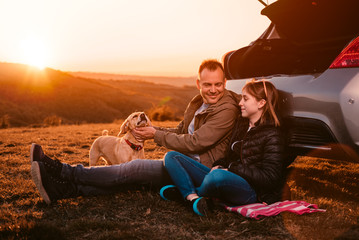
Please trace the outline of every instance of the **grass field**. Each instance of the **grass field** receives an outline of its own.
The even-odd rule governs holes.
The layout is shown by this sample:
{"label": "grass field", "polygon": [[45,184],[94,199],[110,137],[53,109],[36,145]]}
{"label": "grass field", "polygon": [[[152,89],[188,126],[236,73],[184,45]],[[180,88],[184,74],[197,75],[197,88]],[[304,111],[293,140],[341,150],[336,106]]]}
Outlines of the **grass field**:
{"label": "grass field", "polygon": [[[48,155],[71,164],[81,163],[88,167],[88,151],[94,139],[100,135],[103,129],[108,129],[111,135],[117,135],[120,123],[106,124],[67,125],[45,128],[13,128],[0,130],[0,239],[359,239],[359,163],[353,162],[305,157],[299,157],[291,166],[291,171],[287,180],[290,190],[286,197],[292,200],[305,200],[327,210],[323,213],[313,213],[300,216],[292,213],[283,213],[278,216],[256,220],[248,219],[237,214],[217,210],[207,218],[197,216],[185,207],[177,203],[162,200],[155,189],[141,188],[125,190],[113,195],[60,200],[55,204],[48,206],[41,199],[30,177],[29,151],[32,141],[41,144]],[[167,149],[158,146],[151,141],[147,141],[145,145],[146,159],[161,159]],[[176,126],[176,122],[157,122],[153,124],[168,127]]]}

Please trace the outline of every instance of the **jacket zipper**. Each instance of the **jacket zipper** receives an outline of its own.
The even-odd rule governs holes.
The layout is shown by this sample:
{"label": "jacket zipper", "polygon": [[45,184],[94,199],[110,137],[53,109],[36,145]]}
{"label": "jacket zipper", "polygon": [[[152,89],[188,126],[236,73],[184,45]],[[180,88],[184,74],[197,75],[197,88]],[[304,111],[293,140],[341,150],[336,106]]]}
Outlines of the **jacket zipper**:
{"label": "jacket zipper", "polygon": [[247,135],[250,130],[246,132],[244,136],[240,142],[241,143],[240,148],[240,159],[242,164],[244,165],[242,152],[243,150],[243,144],[245,139]]}

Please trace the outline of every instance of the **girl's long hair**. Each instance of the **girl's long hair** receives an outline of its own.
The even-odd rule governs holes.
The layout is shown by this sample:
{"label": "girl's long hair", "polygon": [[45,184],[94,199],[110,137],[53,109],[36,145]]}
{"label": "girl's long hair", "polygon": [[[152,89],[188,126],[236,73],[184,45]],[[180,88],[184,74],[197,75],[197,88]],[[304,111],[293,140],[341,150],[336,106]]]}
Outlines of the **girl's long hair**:
{"label": "girl's long hair", "polygon": [[276,126],[280,126],[280,122],[277,116],[276,112],[278,104],[278,98],[279,96],[278,91],[272,83],[268,81],[263,80],[259,81],[255,81],[254,79],[251,81],[246,83],[246,84],[241,91],[246,90],[249,94],[253,96],[259,101],[263,98],[266,102],[266,103],[263,108],[262,116],[261,116],[259,124],[270,123],[275,125]]}

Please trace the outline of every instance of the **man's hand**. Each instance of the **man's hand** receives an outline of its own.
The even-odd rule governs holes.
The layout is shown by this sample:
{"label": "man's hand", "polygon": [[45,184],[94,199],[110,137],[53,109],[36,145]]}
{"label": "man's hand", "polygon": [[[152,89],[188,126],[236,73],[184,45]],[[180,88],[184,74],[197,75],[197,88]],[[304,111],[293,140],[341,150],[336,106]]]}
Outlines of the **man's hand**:
{"label": "man's hand", "polygon": [[149,139],[153,139],[156,131],[157,130],[153,127],[142,127],[140,128],[136,128],[131,131],[133,135],[137,141],[144,141]]}

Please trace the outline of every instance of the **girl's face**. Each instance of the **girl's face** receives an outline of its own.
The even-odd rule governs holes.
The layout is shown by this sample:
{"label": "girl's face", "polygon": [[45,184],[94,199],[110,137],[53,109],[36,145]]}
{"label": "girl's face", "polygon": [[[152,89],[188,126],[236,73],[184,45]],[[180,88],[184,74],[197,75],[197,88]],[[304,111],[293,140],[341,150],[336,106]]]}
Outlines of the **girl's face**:
{"label": "girl's face", "polygon": [[241,110],[242,116],[247,118],[251,121],[250,122],[251,127],[253,127],[255,122],[257,122],[260,118],[262,114],[263,110],[263,106],[265,105],[265,101],[266,100],[262,99],[259,101],[253,96],[249,94],[246,90],[243,90],[242,94],[242,98],[239,104],[241,108]]}

